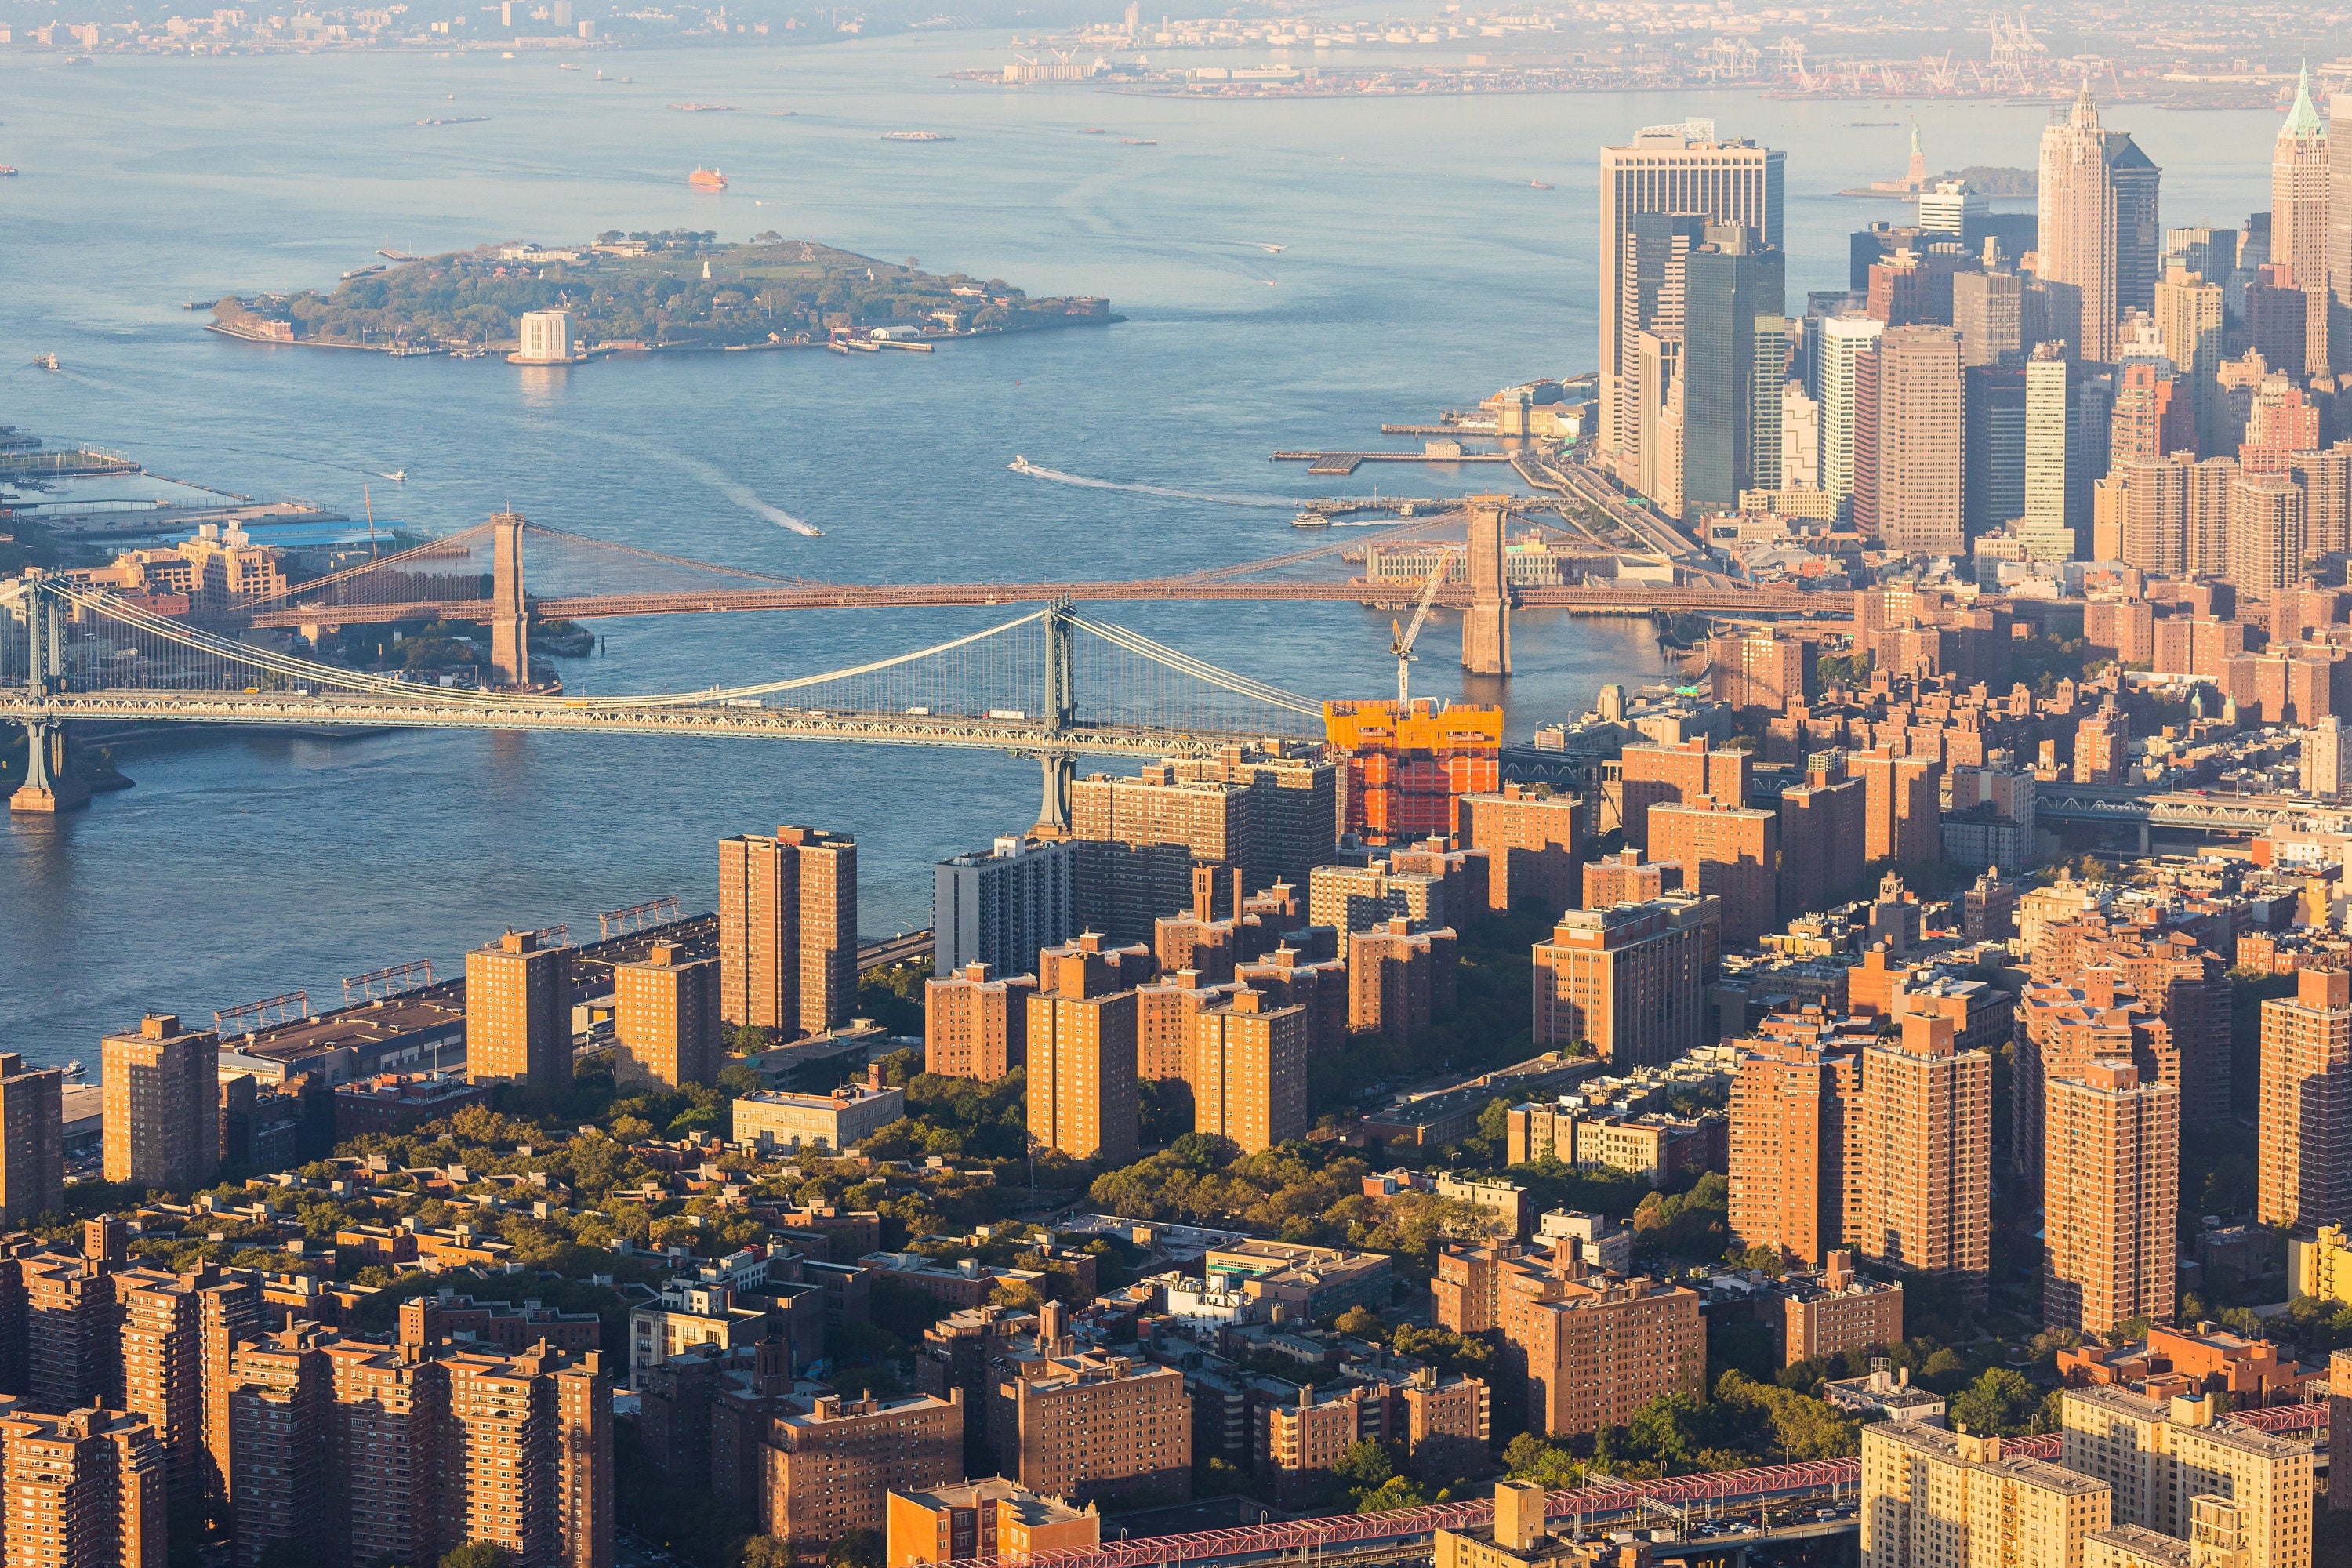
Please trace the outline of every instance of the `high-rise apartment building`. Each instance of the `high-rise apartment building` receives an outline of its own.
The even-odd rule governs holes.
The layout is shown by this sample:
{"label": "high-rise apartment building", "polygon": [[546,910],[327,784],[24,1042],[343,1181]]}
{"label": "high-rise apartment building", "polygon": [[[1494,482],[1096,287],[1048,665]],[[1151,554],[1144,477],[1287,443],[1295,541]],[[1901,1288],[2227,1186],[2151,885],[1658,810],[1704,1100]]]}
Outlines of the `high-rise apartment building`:
{"label": "high-rise apartment building", "polygon": [[1882,1039],[1863,1051],[1853,1163],[1847,1183],[1847,1241],[1862,1254],[1916,1271],[1953,1277],[1973,1299],[1981,1296],[1990,1267],[1990,1059],[1983,1051],[1958,1049],[1951,1019],[1903,1012],[1899,1037]]}
{"label": "high-rise apartment building", "polygon": [[[1959,336],[1951,327],[1903,325],[1884,331],[1861,372],[1872,405],[1857,426],[1853,517],[1858,528],[1892,552],[1958,555],[1965,552],[1967,544],[1962,515],[1964,412]],[[1873,451],[1861,450],[1865,435],[1874,442]]]}
{"label": "high-rise apartment building", "polygon": [[1804,705],[1814,694],[1818,644],[1795,637],[1779,635],[1768,627],[1743,631],[1720,631],[1710,637],[1708,675],[1712,699],[1751,717],[1776,717],[1790,708]]}
{"label": "high-rise apartment building", "polygon": [[1137,995],[1088,935],[1077,952],[1051,955],[1041,964],[1040,989],[1027,998],[1026,1054],[1027,1127],[1035,1142],[1076,1159],[1100,1159],[1111,1165],[1123,1164],[1134,1159],[1138,1141]]}
{"label": "high-rise apartment building", "polygon": [[857,927],[856,848],[850,836],[811,827],[783,826],[772,836],[739,835],[719,842],[719,954],[721,965],[721,1017],[727,1023],[766,1029],[783,1041],[825,1032],[849,1020],[856,1005]]}
{"label": "high-rise apartment building", "polygon": [[1711,121],[1645,128],[1630,144],[1601,149],[1600,183],[1599,313],[1601,327],[1601,452],[1612,460],[1630,447],[1630,412],[1635,334],[1647,325],[1635,311],[1629,331],[1626,294],[1638,286],[1628,258],[1636,219],[1645,215],[1694,215],[1715,224],[1738,224],[1751,229],[1764,247],[1780,247],[1784,154],[1746,142],[1719,139]]}
{"label": "high-rise apartment building", "polygon": [[1646,1278],[1586,1273],[1570,1247],[1550,1257],[1533,1255],[1500,1263],[1497,1306],[1503,1352],[1499,1376],[1522,1380],[1526,1429],[1558,1439],[1625,1424],[1641,1406],[1661,1394],[1699,1394],[1705,1377],[1705,1334],[1696,1292]]}
{"label": "high-rise apartment building", "polygon": [[2233,484],[2230,505],[2229,575],[2240,592],[2266,596],[2300,580],[2306,542],[2305,493],[2289,473],[2241,471]]}
{"label": "high-rise apartment building", "polygon": [[2323,800],[2338,800],[2352,785],[2352,728],[2346,725],[2341,716],[2329,713],[2304,728],[2301,742],[2300,782],[2304,794]]}
{"label": "high-rise apartment building", "polygon": [[1176,759],[1172,764],[1176,778],[1248,786],[1257,798],[1255,844],[1244,860],[1250,884],[1264,887],[1278,879],[1295,887],[1305,887],[1311,868],[1332,858],[1339,831],[1341,763],[1327,760],[1318,748],[1270,742],[1264,745],[1226,744],[1209,755]]}
{"label": "high-rise apartment building", "polygon": [[2099,1058],[2069,1076],[2051,1078],[2046,1086],[2043,1172],[2044,1208],[2043,1320],[2046,1326],[2106,1334],[2117,1325],[2138,1318],[2168,1322],[2173,1316],[2178,1244],[2179,1095],[2173,1085],[2143,1081],[2130,1059]]}
{"label": "high-rise apartment building", "polygon": [[1779,910],[1783,920],[1825,910],[1850,896],[1863,883],[1869,798],[1865,781],[1845,775],[1842,760],[1832,766],[1809,769],[1804,782],[1784,788],[1779,805],[1780,860]]}
{"label": "high-rise apartment building", "polygon": [[359,1341],[341,1341],[326,1345],[331,1392],[331,1460],[341,1491],[334,1500],[331,1535],[333,1561],[362,1564],[382,1562],[432,1562],[452,1544],[444,1498],[461,1479],[446,1471],[445,1454],[451,1447],[448,1370],[417,1346],[386,1347]]}
{"label": "high-rise apartment building", "polygon": [[1721,941],[1729,947],[1743,947],[1777,927],[1781,857],[1779,815],[1759,809],[1726,809],[1708,798],[1691,805],[1655,805],[1649,810],[1650,854],[1658,863],[1680,866],[1683,887],[1718,900]]}
{"label": "high-rise apartment building", "polygon": [[[2219,1400],[2191,1394],[2155,1399],[2117,1385],[2066,1389],[2061,1392],[2062,1465],[2112,1490],[2114,1521],[2217,1546],[2199,1526],[2219,1525],[2232,1539],[2212,1562],[2234,1562],[2247,1568],[2302,1568],[2311,1563],[2315,1458],[2309,1444],[2217,1420]],[[2222,1516],[2200,1512],[2221,1504]]]}
{"label": "high-rise apartment building", "polygon": [[2074,1568],[2084,1561],[2084,1539],[2111,1523],[2112,1494],[2108,1484],[2069,1465],[2004,1454],[2000,1437],[1962,1433],[1918,1420],[1889,1420],[1868,1424],[1862,1431],[1860,1551],[1862,1568]]}
{"label": "high-rise apartment building", "polygon": [[1742,1042],[1729,1107],[1729,1229],[1743,1247],[1771,1247],[1811,1267],[1842,1246],[1845,1233],[1846,1178],[1857,1127],[1860,1053],[1845,1045],[1759,1038]]}
{"label": "high-rise apartment building", "polygon": [[1888,748],[1879,747],[1846,754],[1847,773],[1863,781],[1864,795],[1864,855],[1866,861],[1892,860],[1899,864],[1936,858],[1942,764],[1932,757],[1894,754]]}
{"label": "high-rise apartment building", "polygon": [[209,1184],[218,1166],[218,1034],[183,1029],[174,1015],[148,1015],[135,1031],[106,1037],[102,1042],[103,1170],[107,1181],[184,1193]]}
{"label": "high-rise apartment building", "polygon": [[1860,405],[1861,357],[1874,350],[1885,324],[1864,314],[1828,317],[1821,321],[1813,368],[1819,426],[1820,488],[1833,500],[1850,503],[1855,486]]}
{"label": "high-rise apartment building", "polygon": [[1007,977],[1030,973],[1038,951],[1067,942],[1077,931],[1074,881],[1076,850],[1070,843],[1003,836],[987,850],[952,857],[936,866],[933,919],[935,973],[944,981],[980,961]]}
{"label": "high-rise apartment building", "polygon": [[925,1072],[992,1082],[1025,1063],[1028,999],[1037,989],[1035,975],[1024,973],[1007,980],[997,976],[989,963],[975,960],[952,974],[925,982]]}
{"label": "high-rise apartment building", "polygon": [[8,1504],[0,1531],[0,1548],[7,1563],[48,1568],[163,1568],[167,1559],[165,1456],[150,1425],[139,1416],[93,1406],[58,1415],[0,1410],[0,1484],[5,1484]]}
{"label": "high-rise apartment building", "polygon": [[1455,993],[1457,934],[1450,926],[1413,931],[1406,918],[1393,917],[1374,928],[1350,933],[1347,941],[1348,1025],[1349,1034],[1382,1034],[1402,1044],[1412,1031],[1453,1009]]}
{"label": "high-rise apartment building", "polygon": [[1619,815],[1628,846],[1647,850],[1649,810],[1654,805],[1692,805],[1707,799],[1729,810],[1746,807],[1754,758],[1746,751],[1714,749],[1709,739],[1702,736],[1676,745],[1640,743],[1624,746],[1619,767]]}
{"label": "high-rise apartment building", "polygon": [[1584,1040],[1616,1070],[1669,1060],[1696,1047],[1703,1040],[1705,978],[1720,919],[1720,905],[1714,900],[1685,892],[1645,902],[1563,912],[1549,940],[1534,945],[1533,1037],[1539,1047],[1550,1049]]}
{"label": "high-rise apartment building", "polygon": [[539,1349],[518,1356],[467,1351],[440,1360],[448,1378],[449,1420],[442,1504],[447,1540],[497,1543],[527,1568],[610,1568],[614,1561],[612,1528],[613,1472],[611,1383],[602,1374],[599,1352],[572,1357]]}
{"label": "high-rise apartment building", "polygon": [[309,1323],[259,1335],[236,1346],[230,1363],[233,1491],[230,1500],[236,1568],[258,1568],[267,1554],[275,1562],[291,1554],[310,1563],[341,1559],[336,1533],[332,1374],[325,1346],[334,1336]]}
{"label": "high-rise apartment building", "polygon": [[2331,253],[2330,195],[2331,177],[2328,128],[2311,101],[2307,65],[2299,78],[2294,101],[2274,141],[2272,172],[2270,261],[2290,268],[2288,283],[2305,296],[2304,360],[2308,374],[2326,374],[2331,363],[2329,332],[2331,276],[2343,270]]}
{"label": "high-rise apartment building", "polygon": [[2342,970],[2308,968],[2298,971],[2296,996],[2268,999],[2261,1004],[2261,1061],[2256,1217],[2264,1224],[2304,1232],[2352,1219],[2352,975]]}
{"label": "high-rise apartment building", "polygon": [[1527,898],[1537,898],[1555,910],[1576,902],[1584,839],[1591,826],[1582,795],[1539,793],[1511,782],[1498,794],[1466,795],[1458,801],[1460,839],[1465,847],[1486,853],[1487,865],[1487,903],[1500,912]]}
{"label": "high-rise apartment building", "polygon": [[21,1259],[27,1327],[26,1390],[34,1405],[55,1412],[103,1405],[120,1385],[121,1335],[112,1279],[98,1259],[44,1254]]}
{"label": "high-rise apartment building", "polygon": [[1307,1072],[1312,1020],[1303,1005],[1276,1005],[1254,989],[1236,990],[1225,1005],[1203,1008],[1195,1018],[1190,1063],[1195,1131],[1229,1140],[1246,1153],[1263,1150],[1308,1131]]}
{"label": "high-rise apartment building", "polygon": [[63,1210],[62,1070],[27,1068],[18,1053],[0,1053],[0,1226],[15,1228],[44,1215]]}
{"label": "high-rise apartment building", "polygon": [[1133,1362],[1123,1356],[1084,1352],[1022,1361],[1009,1384],[1015,1478],[1026,1489],[1079,1503],[1145,1494],[1189,1500],[1192,1482],[1192,1398],[1185,1391],[1183,1374],[1171,1367]]}
{"label": "high-rise apartment building", "polygon": [[2219,449],[2216,433],[2218,374],[2224,350],[2222,288],[2198,271],[2176,268],[2164,275],[2155,288],[2155,321],[2167,355],[2180,371],[2190,404],[2198,453],[2210,453]]}
{"label": "high-rise apartment building", "polygon": [[467,1070],[469,1082],[515,1082],[534,1089],[550,1090],[569,1087],[572,1071],[572,951],[567,945],[542,942],[541,933],[508,931],[493,943],[467,953]]}
{"label": "high-rise apartment building", "polygon": [[111,1276],[121,1339],[118,1364],[121,1394],[110,1403],[148,1419],[163,1448],[173,1495],[191,1499],[201,1496],[205,1457],[205,1363],[200,1291],[214,1280],[208,1273],[177,1274],[149,1268],[122,1268]]}
{"label": "high-rise apartment building", "polygon": [[962,1481],[966,1410],[960,1387],[944,1399],[927,1394],[849,1400],[831,1394],[817,1396],[805,1415],[793,1410],[772,1418],[762,1435],[762,1523],[766,1532],[803,1550],[824,1546],[852,1530],[881,1531],[887,1524],[885,1500],[889,1492],[914,1492]]}
{"label": "high-rise apartment building", "polygon": [[2064,343],[2040,344],[2032,353],[2025,370],[2024,477],[2024,510],[2015,534],[2033,558],[2051,563],[2076,559],[2085,551],[2088,521],[2076,493],[2088,488],[2081,480],[2081,403],[2075,395],[2076,369]]}
{"label": "high-rise apartment building", "polygon": [[720,1018],[721,962],[717,958],[688,959],[675,943],[656,942],[642,961],[614,965],[615,1078],[625,1083],[646,1082],[671,1092],[687,1084],[713,1085],[727,1056]]}

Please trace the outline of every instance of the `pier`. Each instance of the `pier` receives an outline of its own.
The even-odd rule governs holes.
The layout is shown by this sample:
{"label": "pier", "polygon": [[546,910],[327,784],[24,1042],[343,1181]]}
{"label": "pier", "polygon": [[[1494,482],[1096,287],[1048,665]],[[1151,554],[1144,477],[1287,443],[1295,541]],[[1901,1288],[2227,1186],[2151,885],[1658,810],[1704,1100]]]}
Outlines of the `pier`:
{"label": "pier", "polygon": [[1310,463],[1310,474],[1341,476],[1350,474],[1366,462],[1449,463],[1482,463],[1510,462],[1509,455],[1498,453],[1448,453],[1387,451],[1358,452],[1326,452],[1283,450],[1269,455],[1272,462],[1300,461]]}

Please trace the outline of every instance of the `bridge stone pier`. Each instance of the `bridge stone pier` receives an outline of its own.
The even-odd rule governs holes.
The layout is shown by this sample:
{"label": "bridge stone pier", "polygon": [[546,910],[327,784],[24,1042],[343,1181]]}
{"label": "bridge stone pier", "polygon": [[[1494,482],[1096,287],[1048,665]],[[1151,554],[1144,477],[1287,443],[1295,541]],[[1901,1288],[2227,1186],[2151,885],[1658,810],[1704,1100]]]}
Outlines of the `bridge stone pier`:
{"label": "bridge stone pier", "polygon": [[1465,503],[1467,516],[1467,578],[1473,602],[1464,609],[1461,663],[1475,675],[1508,675],[1511,670],[1511,602],[1507,581],[1503,532],[1508,498],[1491,495],[1469,498]]}
{"label": "bridge stone pier", "polygon": [[[91,793],[88,784],[72,772],[69,731],[64,721],[28,717],[22,723],[28,742],[26,781],[9,797],[12,813],[51,814],[88,804]],[[28,596],[25,609],[26,687],[36,698],[59,689],[64,627],[58,605],[37,592]]]}

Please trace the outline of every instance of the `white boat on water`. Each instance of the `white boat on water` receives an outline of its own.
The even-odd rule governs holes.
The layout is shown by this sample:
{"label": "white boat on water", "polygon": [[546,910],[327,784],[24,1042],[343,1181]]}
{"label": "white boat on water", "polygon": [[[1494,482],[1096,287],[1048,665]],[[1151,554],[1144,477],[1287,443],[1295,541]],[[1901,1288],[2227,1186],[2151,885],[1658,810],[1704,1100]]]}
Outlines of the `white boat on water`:
{"label": "white boat on water", "polygon": [[1016,454],[1015,458],[1008,464],[1008,468],[1014,471],[1026,471],[1032,467],[1024,456]]}

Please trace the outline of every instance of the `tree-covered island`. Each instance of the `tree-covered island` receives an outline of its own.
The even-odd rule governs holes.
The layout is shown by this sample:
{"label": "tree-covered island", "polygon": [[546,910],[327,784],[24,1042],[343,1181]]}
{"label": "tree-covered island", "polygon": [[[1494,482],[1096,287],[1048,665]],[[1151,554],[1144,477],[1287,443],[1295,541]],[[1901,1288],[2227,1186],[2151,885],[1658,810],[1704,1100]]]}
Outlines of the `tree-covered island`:
{"label": "tree-covered island", "polygon": [[568,310],[574,349],[591,354],[670,349],[744,349],[962,337],[1115,321],[1100,297],[1034,298],[1002,279],[921,271],[913,257],[897,264],[766,232],[743,244],[720,244],[714,232],[673,230],[656,233],[606,231],[592,244],[563,249],[515,241],[424,258],[395,260],[346,278],[328,295],[312,290],[220,299],[214,306],[213,330],[250,340],[400,353],[502,353],[517,346],[520,317],[530,311]]}

